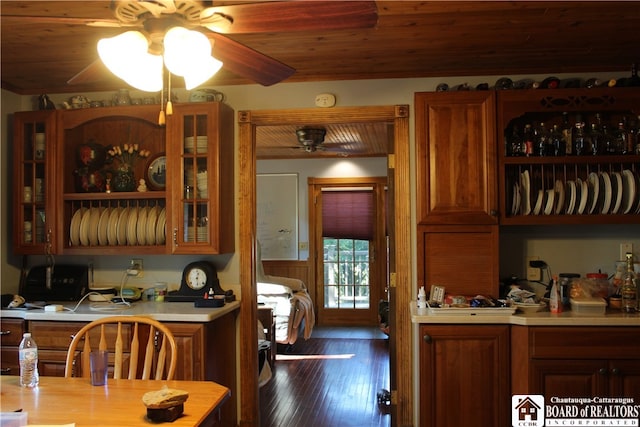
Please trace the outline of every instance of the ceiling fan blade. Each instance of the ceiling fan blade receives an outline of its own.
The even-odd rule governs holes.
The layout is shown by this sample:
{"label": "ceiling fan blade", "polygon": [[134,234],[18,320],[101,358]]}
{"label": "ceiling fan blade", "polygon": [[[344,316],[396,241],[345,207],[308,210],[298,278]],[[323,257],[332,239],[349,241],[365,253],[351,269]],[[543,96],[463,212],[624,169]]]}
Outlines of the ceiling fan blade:
{"label": "ceiling fan blade", "polygon": [[206,26],[207,18],[217,13],[229,16],[233,19],[233,24],[229,27],[228,34],[237,34],[271,32],[284,32],[330,30],[374,27],[378,19],[376,1],[284,1],[282,2],[261,2],[206,8],[201,15],[201,23]]}
{"label": "ceiling fan blade", "polygon": [[109,71],[100,59],[97,59],[82,70],[67,81],[67,84],[72,85],[82,84],[89,83],[93,83],[104,80],[105,76],[108,75]]}
{"label": "ceiling fan blade", "polygon": [[214,40],[213,52],[213,56],[223,62],[223,67],[232,72],[240,76],[248,78],[264,86],[269,86],[279,82],[289,77],[295,73],[295,69],[285,64],[259,52],[249,47],[220,34],[208,31],[205,35]]}
{"label": "ceiling fan blade", "polygon": [[79,25],[84,25],[100,27],[117,27],[126,26],[115,19],[89,18],[52,16],[38,16],[16,15],[2,15],[2,19],[3,23],[41,24],[56,24]]}

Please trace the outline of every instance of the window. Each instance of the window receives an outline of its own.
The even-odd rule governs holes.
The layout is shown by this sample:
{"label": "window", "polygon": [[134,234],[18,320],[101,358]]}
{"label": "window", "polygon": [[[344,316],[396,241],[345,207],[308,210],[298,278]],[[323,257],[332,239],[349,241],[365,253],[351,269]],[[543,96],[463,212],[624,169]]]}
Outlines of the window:
{"label": "window", "polygon": [[324,255],[324,307],[342,309],[369,309],[370,303],[369,258],[369,240],[341,239],[325,237],[323,241]]}

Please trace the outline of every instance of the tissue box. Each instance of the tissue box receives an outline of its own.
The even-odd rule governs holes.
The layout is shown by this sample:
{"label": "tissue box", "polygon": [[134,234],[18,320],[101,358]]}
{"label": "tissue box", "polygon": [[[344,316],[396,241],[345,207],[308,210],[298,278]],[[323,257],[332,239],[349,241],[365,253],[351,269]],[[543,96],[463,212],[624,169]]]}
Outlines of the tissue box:
{"label": "tissue box", "polygon": [[606,310],[606,301],[602,298],[578,298],[574,299],[570,299],[571,308],[574,313],[578,315],[604,315]]}
{"label": "tissue box", "polygon": [[0,415],[0,427],[16,427],[27,426],[27,419],[28,415],[27,412],[2,412]]}

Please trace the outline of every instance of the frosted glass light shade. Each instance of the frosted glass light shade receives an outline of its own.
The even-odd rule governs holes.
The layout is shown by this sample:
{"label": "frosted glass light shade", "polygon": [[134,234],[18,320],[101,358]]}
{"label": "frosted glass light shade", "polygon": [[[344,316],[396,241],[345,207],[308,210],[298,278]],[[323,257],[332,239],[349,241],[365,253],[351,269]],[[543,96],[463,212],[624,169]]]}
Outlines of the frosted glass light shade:
{"label": "frosted glass light shade", "polygon": [[135,88],[145,91],[154,92],[162,89],[162,57],[148,53],[148,40],[143,34],[137,31],[128,31],[111,38],[101,39],[97,45],[99,57],[111,72]]}
{"label": "frosted glass light shade", "polygon": [[186,89],[190,90],[202,84],[211,78],[213,75],[219,71],[223,64],[222,62],[210,56],[200,58],[198,61],[193,61],[193,65],[184,76]]}
{"label": "frosted glass light shade", "polygon": [[203,34],[197,31],[190,30],[180,27],[173,27],[165,34],[164,43],[164,61],[167,68],[171,73],[184,77],[186,89],[191,89],[203,83],[213,76],[221,67],[222,63],[211,56],[211,44],[208,38]]}
{"label": "frosted glass light shade", "polygon": [[188,30],[181,27],[173,27],[165,35],[163,44],[164,52],[163,56],[153,55],[148,52],[149,41],[145,35],[138,31],[128,31],[112,38],[101,39],[98,43],[98,52],[101,59],[110,71],[130,85],[140,90],[153,92],[162,90],[163,84],[162,73],[163,63],[172,74],[184,77],[186,89],[190,90],[208,80],[222,67],[222,63],[211,56],[211,43],[205,35],[197,31]]}

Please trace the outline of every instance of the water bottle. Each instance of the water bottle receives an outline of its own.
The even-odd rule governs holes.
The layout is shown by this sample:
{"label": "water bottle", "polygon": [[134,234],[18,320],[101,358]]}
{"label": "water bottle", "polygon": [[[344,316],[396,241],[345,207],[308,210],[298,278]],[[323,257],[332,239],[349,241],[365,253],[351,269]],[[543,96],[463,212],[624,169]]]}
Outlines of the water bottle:
{"label": "water bottle", "polygon": [[24,333],[23,338],[19,346],[20,379],[21,386],[30,387],[35,387],[39,384],[38,363],[38,350],[36,342],[32,338],[30,333]]}

